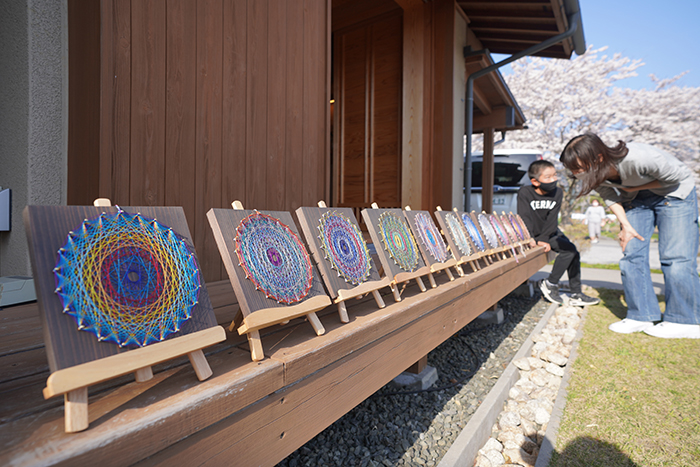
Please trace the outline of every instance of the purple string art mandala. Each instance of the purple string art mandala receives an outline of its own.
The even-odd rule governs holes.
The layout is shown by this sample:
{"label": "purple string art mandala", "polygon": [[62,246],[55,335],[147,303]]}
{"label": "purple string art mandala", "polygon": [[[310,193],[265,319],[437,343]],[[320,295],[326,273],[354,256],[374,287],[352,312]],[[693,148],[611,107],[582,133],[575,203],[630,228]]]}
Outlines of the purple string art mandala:
{"label": "purple string art mandala", "polygon": [[313,276],[310,258],[299,238],[289,227],[274,217],[255,211],[242,220],[236,228],[235,249],[240,265],[244,270],[247,278],[252,281],[256,288],[264,293],[269,298],[281,303],[289,304],[301,301],[307,296],[312,286]]}
{"label": "purple string art mandala", "polygon": [[511,213],[510,212],[507,216],[508,220],[512,226],[519,240],[525,240],[525,234],[522,229],[516,217]]}
{"label": "purple string art mandala", "polygon": [[447,260],[447,248],[445,243],[437,228],[431,218],[424,213],[417,213],[415,217],[415,222],[417,229],[418,237],[429,252],[435,259],[437,261],[442,263]]}
{"label": "purple string art mandala", "polygon": [[331,265],[346,282],[358,285],[366,281],[370,274],[371,266],[369,251],[358,227],[341,213],[336,211],[327,211],[321,216],[318,228],[320,233],[319,238],[321,246],[325,253],[325,257]]}
{"label": "purple string art mandala", "polygon": [[407,271],[412,271],[417,267],[418,261],[418,253],[417,246],[414,239],[405,222],[391,212],[387,211],[379,216],[378,222],[379,232],[384,245],[390,256],[398,266]]}
{"label": "purple string art mandala", "polygon": [[493,214],[489,214],[488,217],[490,223],[496,233],[502,244],[509,245],[510,241],[504,228],[499,219]]}
{"label": "purple string art mandala", "polygon": [[468,256],[472,254],[471,247],[468,239],[462,228],[459,220],[455,215],[448,213],[445,217],[446,223],[449,230],[456,245],[463,256]]}
{"label": "purple string art mandala", "polygon": [[479,251],[485,251],[486,247],[477,227],[470,216],[466,213],[461,214],[462,221],[468,232],[474,244]]}
{"label": "purple string art mandala", "polygon": [[518,234],[511,223],[507,215],[505,213],[500,216],[500,220],[506,232],[510,239],[512,244],[517,243],[519,240]]}
{"label": "purple string art mandala", "polygon": [[121,346],[144,346],[164,340],[169,334],[178,332],[182,324],[191,317],[192,308],[196,305],[201,284],[195,257],[183,240],[169,228],[152,219],[127,213],[117,206],[118,212],[114,214],[103,213],[95,219],[85,220],[79,228],[70,232],[65,246],[58,251],[58,257],[54,273],[56,281],[56,291],[63,305],[63,312],[76,320],[79,329],[93,333],[101,341],[113,342]]}
{"label": "purple string art mandala", "polygon": [[476,216],[486,239],[491,248],[498,248],[498,240],[497,235],[494,229],[491,225],[488,217],[485,214],[481,213]]}

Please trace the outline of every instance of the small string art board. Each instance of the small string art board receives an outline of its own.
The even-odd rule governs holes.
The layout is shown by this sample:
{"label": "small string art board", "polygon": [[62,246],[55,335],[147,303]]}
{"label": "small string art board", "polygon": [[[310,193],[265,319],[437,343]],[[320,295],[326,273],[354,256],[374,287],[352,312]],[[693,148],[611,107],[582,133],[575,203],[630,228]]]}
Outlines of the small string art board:
{"label": "small string art board", "polygon": [[430,267],[429,280],[432,288],[437,287],[433,274],[444,270],[448,276],[450,281],[455,280],[449,268],[457,265],[457,260],[448,252],[448,247],[428,211],[413,211],[407,206],[403,213],[413,233],[420,251],[426,264]]}
{"label": "small string art board", "polygon": [[500,241],[496,232],[492,225],[488,216],[485,212],[477,213],[473,211],[471,213],[459,212],[458,213],[468,230],[473,226],[479,231],[485,248],[486,257],[491,263],[494,260],[505,259],[505,255],[503,254],[504,248]]}
{"label": "small string art board", "polygon": [[444,211],[438,205],[435,214],[441,229],[444,234],[453,256],[458,261],[458,274],[465,275],[459,265],[464,263],[469,264],[473,272],[476,272],[480,267],[478,260],[483,256],[483,248],[479,249],[470,238],[464,226],[457,213],[449,211]]}
{"label": "small string art board", "polygon": [[88,386],[134,372],[139,382],[153,377],[151,366],[184,355],[188,356],[200,381],[208,378],[212,372],[201,349],[225,340],[225,330],[217,324],[206,288],[202,280],[184,212],[181,207],[29,206],[23,212],[51,376],[43,392],[46,399],[63,393],[65,401],[65,432],[76,432],[88,427]]}
{"label": "small string art board", "polygon": [[518,262],[517,253],[513,241],[509,232],[506,228],[497,214],[493,213],[494,214],[486,214],[491,226],[495,232],[505,252],[510,252],[511,256],[516,259],[516,262]]}
{"label": "small string art board", "polygon": [[512,213],[508,214],[502,211],[502,215],[496,217],[498,217],[507,234],[513,248],[519,248],[523,256],[525,256],[525,248],[523,238],[519,231],[520,227],[513,224],[509,218],[509,214],[512,215]]}
{"label": "small string art board", "polygon": [[233,202],[234,209],[209,209],[207,216],[232,285],[239,302],[240,309],[229,329],[236,329],[240,335],[247,334],[253,362],[261,360],[264,356],[259,330],[277,324],[285,324],[292,319],[305,316],[318,336],[326,332],[315,312],[332,304],[323,287],[318,272],[300,238],[291,214],[287,212],[244,210],[239,202]]}
{"label": "small string art board", "polygon": [[427,290],[421,279],[423,275],[430,273],[430,269],[424,262],[412,233],[405,219],[401,209],[379,209],[375,202],[372,209],[363,209],[361,213],[366,224],[387,277],[391,278],[391,290],[397,302],[401,300],[398,284],[415,279],[422,293]]}
{"label": "small string art board", "polygon": [[524,241],[530,244],[530,242],[534,240],[525,223],[521,216],[517,214],[513,216],[514,222],[517,222],[520,226],[524,235]]}
{"label": "small string art board", "polygon": [[356,219],[351,208],[328,208],[322,200],[317,207],[300,207],[296,211],[303,232],[327,289],[337,305],[341,322],[345,323],[349,322],[345,301],[368,293],[372,294],[379,308],[384,308],[385,304],[378,289],[390,286],[391,278],[387,277],[381,278],[368,250]]}

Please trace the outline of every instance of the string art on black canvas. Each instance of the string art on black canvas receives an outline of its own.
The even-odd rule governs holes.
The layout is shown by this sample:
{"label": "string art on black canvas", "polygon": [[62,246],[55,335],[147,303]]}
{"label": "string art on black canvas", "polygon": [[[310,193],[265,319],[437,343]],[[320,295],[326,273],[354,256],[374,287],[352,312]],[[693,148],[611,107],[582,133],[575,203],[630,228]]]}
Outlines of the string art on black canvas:
{"label": "string art on black canvas", "polygon": [[387,251],[396,264],[406,271],[413,271],[416,267],[418,263],[418,253],[417,246],[413,237],[405,222],[391,212],[387,211],[380,215],[378,219],[378,229],[381,238]]}
{"label": "string art on black canvas", "polygon": [[366,243],[358,227],[341,213],[336,211],[327,211],[321,216],[318,228],[320,233],[319,238],[321,246],[325,253],[325,257],[330,263],[332,268],[338,271],[338,275],[347,282],[357,285],[366,281],[370,274],[371,266],[370,258]]}
{"label": "string art on black canvas", "polygon": [[468,213],[463,213],[461,217],[464,225],[466,228],[468,233],[477,249],[480,251],[485,251],[486,247],[477,227]]}
{"label": "string art on black canvas", "polygon": [[445,217],[446,223],[449,230],[456,245],[464,257],[472,254],[471,247],[464,231],[461,227],[459,220],[455,215],[448,213]]}
{"label": "string art on black canvas", "polygon": [[437,228],[431,218],[424,213],[417,213],[415,217],[415,222],[417,229],[418,236],[423,244],[436,261],[441,262],[441,263],[447,260],[447,248],[445,243]]}
{"label": "string art on black canvas", "polygon": [[307,296],[312,286],[313,276],[310,258],[299,238],[289,227],[274,217],[255,211],[243,219],[236,228],[235,249],[240,265],[244,270],[247,279],[251,280],[257,289],[263,292],[265,296],[280,303],[290,304],[300,301]]}
{"label": "string art on black canvas", "polygon": [[59,250],[55,269],[56,291],[63,305],[63,312],[74,317],[79,329],[94,333],[100,341],[114,342],[120,346],[144,346],[164,340],[169,334],[178,332],[182,324],[191,317],[191,310],[196,305],[201,285],[195,255],[172,230],[153,219],[127,213],[117,206],[118,212],[114,214],[104,213],[93,219],[86,219],[78,229],[70,232],[65,246]]}
{"label": "string art on black canvas", "polygon": [[486,239],[491,248],[498,248],[498,240],[497,235],[490,223],[488,218],[485,214],[481,213],[476,216]]}

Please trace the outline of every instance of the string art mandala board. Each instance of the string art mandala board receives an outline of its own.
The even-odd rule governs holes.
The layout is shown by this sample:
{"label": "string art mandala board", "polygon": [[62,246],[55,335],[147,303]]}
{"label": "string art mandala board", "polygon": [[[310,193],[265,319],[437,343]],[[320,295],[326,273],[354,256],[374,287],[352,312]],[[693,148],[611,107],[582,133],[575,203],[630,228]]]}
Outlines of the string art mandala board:
{"label": "string art mandala board", "polygon": [[362,209],[362,215],[376,249],[377,254],[387,276],[392,278],[395,283],[404,282],[428,274],[431,270],[426,264],[421,254],[415,239],[401,209]]}
{"label": "string art mandala board", "polygon": [[439,230],[428,211],[421,211],[405,210],[403,213],[414,235],[414,237],[425,262],[429,266],[433,272],[455,265],[457,262],[453,257],[448,247]]}
{"label": "string art mandala board", "polygon": [[479,258],[481,250],[476,248],[457,213],[450,211],[435,211],[435,215],[448,243],[450,250],[457,261],[469,261]]}
{"label": "string art mandala board", "polygon": [[216,327],[221,331],[221,340],[225,340],[225,332],[217,324],[206,288],[202,279],[184,212],[181,207],[27,206],[24,216],[50,370],[54,372],[130,351],[133,358],[168,341]]}
{"label": "string art mandala board", "polygon": [[206,214],[242,312],[243,324],[239,329],[240,334],[276,324],[317,311],[332,304],[324,289],[318,272],[302,242],[291,214],[287,212],[223,209],[212,209]]}
{"label": "string art mandala board", "polygon": [[[356,296],[387,286],[389,282],[380,278],[378,270],[367,248],[357,221],[351,208],[301,207],[296,210],[302,231],[328,291],[332,298]],[[353,291],[349,295],[346,291]]]}

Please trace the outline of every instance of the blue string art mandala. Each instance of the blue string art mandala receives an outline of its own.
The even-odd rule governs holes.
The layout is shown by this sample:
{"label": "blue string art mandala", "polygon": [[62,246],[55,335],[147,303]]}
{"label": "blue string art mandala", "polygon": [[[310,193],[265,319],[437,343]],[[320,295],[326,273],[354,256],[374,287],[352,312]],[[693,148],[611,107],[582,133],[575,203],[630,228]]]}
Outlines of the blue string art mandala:
{"label": "blue string art mandala", "polygon": [[379,232],[384,245],[390,256],[398,266],[407,271],[413,271],[416,267],[418,263],[418,253],[417,246],[413,237],[405,222],[400,219],[393,213],[387,211],[379,216],[378,222]]}
{"label": "blue string art mandala", "polygon": [[471,246],[467,237],[462,228],[459,220],[455,215],[448,213],[445,217],[448,228],[456,245],[464,257],[472,254]]}
{"label": "blue string art mandala", "polygon": [[478,222],[486,239],[491,248],[498,248],[498,240],[497,235],[495,231],[491,225],[488,217],[485,214],[481,213],[477,215]]}
{"label": "blue string art mandala", "polygon": [[113,342],[121,346],[144,346],[164,340],[168,335],[179,331],[182,324],[191,317],[192,308],[196,305],[201,284],[195,256],[182,239],[169,228],[152,219],[127,213],[117,206],[118,212],[114,214],[102,214],[94,219],[84,221],[80,228],[70,232],[65,246],[58,251],[58,257],[54,273],[56,281],[56,291],[63,305],[63,312],[76,320],[79,329],[93,333],[101,341]]}
{"label": "blue string art mandala", "polygon": [[338,271],[338,275],[347,282],[357,285],[366,281],[370,274],[371,266],[370,255],[363,237],[358,227],[341,213],[336,211],[326,211],[321,217],[318,228],[320,233],[319,238],[321,246],[325,253],[326,258],[330,263],[332,268]]}
{"label": "blue string art mandala", "polygon": [[424,213],[417,213],[415,217],[415,223],[417,227],[418,236],[423,244],[436,261],[441,262],[441,263],[447,260],[447,247],[435,224],[429,216]]}
{"label": "blue string art mandala", "polygon": [[485,251],[486,247],[477,227],[470,216],[466,213],[461,214],[462,221],[468,232],[474,244],[479,251]]}
{"label": "blue string art mandala", "polygon": [[235,249],[240,265],[245,271],[246,278],[252,281],[256,288],[264,293],[269,298],[281,303],[289,304],[301,301],[307,296],[312,286],[313,279],[312,266],[308,253],[296,234],[286,225],[274,217],[255,211],[242,220],[236,228]]}
{"label": "blue string art mandala", "polygon": [[502,244],[509,245],[510,241],[508,237],[504,228],[496,216],[492,214],[488,215],[489,221],[492,227],[496,233]]}

